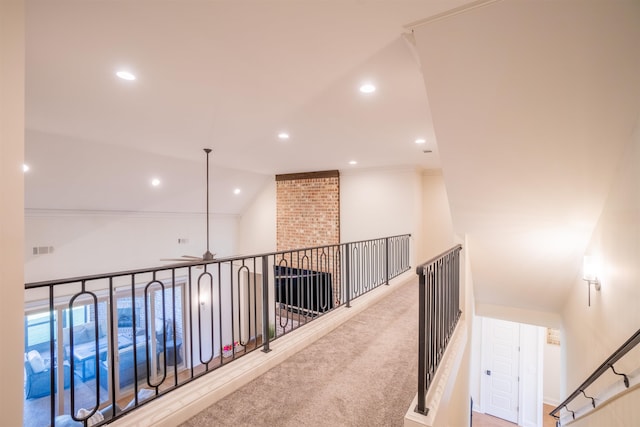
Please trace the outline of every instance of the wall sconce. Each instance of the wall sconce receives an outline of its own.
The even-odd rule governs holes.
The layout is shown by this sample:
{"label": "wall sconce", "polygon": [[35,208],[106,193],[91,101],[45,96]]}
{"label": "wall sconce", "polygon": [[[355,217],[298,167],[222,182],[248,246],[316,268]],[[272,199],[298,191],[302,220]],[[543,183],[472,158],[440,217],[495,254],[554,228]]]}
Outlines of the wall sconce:
{"label": "wall sconce", "polygon": [[601,283],[599,278],[601,269],[599,259],[593,256],[584,256],[583,265],[583,280],[588,281],[588,306],[590,306],[590,293],[591,285],[593,285],[596,291],[601,291]]}
{"label": "wall sconce", "polygon": [[208,305],[209,299],[209,293],[205,290],[206,291],[199,292],[199,294],[198,301],[200,305],[202,310],[205,310],[207,305]]}

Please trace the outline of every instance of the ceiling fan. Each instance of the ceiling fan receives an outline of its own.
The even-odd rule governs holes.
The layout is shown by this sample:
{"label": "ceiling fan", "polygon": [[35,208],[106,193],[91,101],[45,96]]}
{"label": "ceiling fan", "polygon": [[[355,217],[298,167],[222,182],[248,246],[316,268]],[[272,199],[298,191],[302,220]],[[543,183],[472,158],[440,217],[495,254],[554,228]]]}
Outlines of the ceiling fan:
{"label": "ceiling fan", "polygon": [[186,255],[184,255],[180,258],[175,258],[161,259],[161,261],[166,261],[187,262],[187,263],[203,261],[211,261],[215,259],[215,254],[211,253],[209,249],[209,179],[209,154],[213,151],[209,148],[205,148],[203,149],[206,154],[206,251],[201,257]]}

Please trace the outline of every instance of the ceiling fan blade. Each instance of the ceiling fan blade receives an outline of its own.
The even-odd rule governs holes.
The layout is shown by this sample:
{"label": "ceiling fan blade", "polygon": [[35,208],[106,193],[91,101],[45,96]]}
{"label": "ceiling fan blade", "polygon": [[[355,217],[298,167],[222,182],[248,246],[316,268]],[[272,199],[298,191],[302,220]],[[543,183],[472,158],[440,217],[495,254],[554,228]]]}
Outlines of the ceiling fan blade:
{"label": "ceiling fan blade", "polygon": [[196,258],[192,260],[191,259],[179,258],[163,258],[165,259],[160,259],[160,261],[171,262],[181,262],[185,263],[192,262],[200,260],[200,258]]}
{"label": "ceiling fan blade", "polygon": [[202,257],[199,257],[187,255],[182,255],[182,259],[183,258],[198,260],[202,260]]}

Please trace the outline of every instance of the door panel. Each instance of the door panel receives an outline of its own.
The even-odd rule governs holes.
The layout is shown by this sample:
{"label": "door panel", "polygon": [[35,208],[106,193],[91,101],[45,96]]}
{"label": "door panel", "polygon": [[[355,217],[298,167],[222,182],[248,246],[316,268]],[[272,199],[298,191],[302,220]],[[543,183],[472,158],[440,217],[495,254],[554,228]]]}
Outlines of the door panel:
{"label": "door panel", "polygon": [[520,325],[516,323],[492,319],[485,319],[485,343],[487,350],[485,375],[487,383],[487,391],[488,395],[486,413],[516,423],[518,418],[519,374],[519,349]]}

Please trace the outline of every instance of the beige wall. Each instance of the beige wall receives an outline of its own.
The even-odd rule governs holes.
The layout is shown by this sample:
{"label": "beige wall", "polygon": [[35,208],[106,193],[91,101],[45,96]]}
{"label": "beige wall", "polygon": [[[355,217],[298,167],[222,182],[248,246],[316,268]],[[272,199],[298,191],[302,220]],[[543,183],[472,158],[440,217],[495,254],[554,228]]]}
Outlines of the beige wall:
{"label": "beige wall", "polygon": [[[206,214],[169,213],[143,213],[96,211],[50,211],[28,210],[25,214],[25,278],[27,282],[56,279],[171,264],[160,259],[173,258],[179,259],[183,255],[202,256],[206,249]],[[210,249],[218,258],[236,254],[239,219],[236,215],[215,215],[210,215]],[[53,254],[33,255],[33,247],[53,246]],[[179,245],[178,238],[188,238],[188,243]]]}
{"label": "beige wall", "polygon": [[443,177],[440,171],[427,170],[422,173],[422,233],[421,243],[418,248],[418,259],[422,262],[427,260],[445,251],[454,245],[454,235],[453,228],[446,189]]}
{"label": "beige wall", "polygon": [[[587,307],[587,283],[577,277],[562,313],[564,322],[563,337],[563,361],[566,374],[566,389],[564,395],[572,391],[616,349],[640,328],[640,238],[640,129],[637,127],[621,160],[617,175],[613,183],[606,203],[586,253],[600,256],[602,263],[602,291],[592,292],[591,307]],[[611,404],[614,409],[600,410],[589,420],[575,425],[601,425],[618,426],[637,425],[637,408],[640,403],[640,393],[636,392]],[[622,371],[629,372],[640,366],[637,355],[615,365]],[[608,418],[612,413],[623,414],[635,414],[636,422],[620,421],[619,416]],[[613,381],[610,375],[607,381]],[[591,388],[593,394],[598,391]]]}
{"label": "beige wall", "polygon": [[24,194],[22,166],[24,149],[24,4],[22,0],[7,0],[0,2],[0,260],[0,286],[2,290],[2,297],[0,301],[0,311],[2,318],[0,329],[0,340],[2,347],[0,354],[0,365],[3,369],[2,378],[2,390],[0,394],[0,412],[2,416],[2,425],[11,426],[22,426],[23,384],[23,348],[24,343],[23,330],[23,259],[22,254]]}
{"label": "beige wall", "polygon": [[462,312],[461,322],[465,323],[468,332],[461,363],[455,374],[455,381],[451,395],[447,401],[443,401],[443,405],[438,409],[438,415],[433,426],[463,426],[468,425],[471,413],[470,401],[472,394],[471,369],[472,363],[471,359],[473,348],[472,343],[474,334],[479,333],[474,328],[474,304],[473,281],[471,271],[471,261],[468,256],[469,252],[464,249],[469,240],[465,240],[461,254],[461,267],[462,271],[460,304]]}
{"label": "beige wall", "polygon": [[561,345],[551,344],[547,342],[545,336],[544,350],[543,355],[544,359],[543,378],[543,403],[555,406],[565,399],[561,393],[561,388],[560,384],[562,376],[561,365]]}
{"label": "beige wall", "polygon": [[239,252],[242,254],[256,254],[272,252],[276,251],[276,183],[272,179],[260,192],[241,216],[239,227]]}

